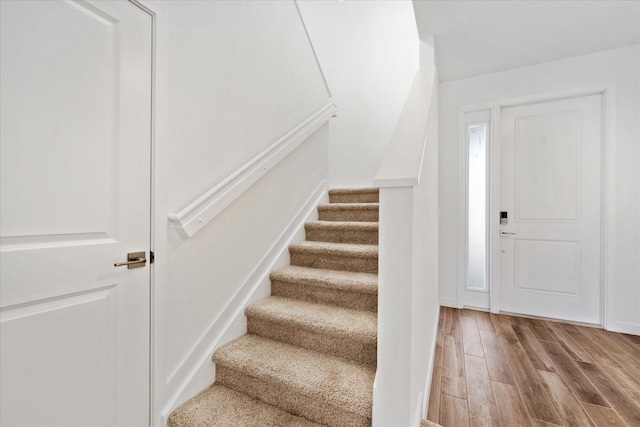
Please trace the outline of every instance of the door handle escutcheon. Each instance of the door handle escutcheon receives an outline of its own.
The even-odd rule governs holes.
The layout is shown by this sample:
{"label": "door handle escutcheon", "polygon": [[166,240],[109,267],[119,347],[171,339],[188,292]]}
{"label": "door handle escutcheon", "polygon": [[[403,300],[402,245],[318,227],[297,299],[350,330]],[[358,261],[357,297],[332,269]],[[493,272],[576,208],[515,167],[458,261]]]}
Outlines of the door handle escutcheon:
{"label": "door handle escutcheon", "polygon": [[139,252],[132,252],[127,254],[127,261],[125,262],[114,263],[114,267],[127,266],[128,270],[129,269],[144,267],[146,264],[145,251]]}

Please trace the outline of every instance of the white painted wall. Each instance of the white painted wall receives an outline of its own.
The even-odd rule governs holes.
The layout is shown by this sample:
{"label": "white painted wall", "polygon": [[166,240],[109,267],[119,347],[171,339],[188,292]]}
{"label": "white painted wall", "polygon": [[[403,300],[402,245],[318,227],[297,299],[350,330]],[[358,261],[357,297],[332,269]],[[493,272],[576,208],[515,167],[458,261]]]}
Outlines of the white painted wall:
{"label": "white painted wall", "polygon": [[168,209],[177,210],[215,183],[221,181],[269,145],[327,103],[327,93],[293,0],[263,2],[247,1],[185,1],[164,3],[170,14],[169,66],[171,102],[168,106],[171,119],[167,126],[170,138],[175,141],[169,154],[174,168],[180,171],[168,185]]}
{"label": "white painted wall", "polygon": [[345,1],[340,3],[334,0],[299,0],[299,6],[320,62],[327,78],[335,102],[338,106],[338,117],[330,123],[329,170],[330,182],[333,187],[354,187],[371,186],[399,117],[419,64],[419,44],[412,2],[407,0]]}
{"label": "white painted wall", "polygon": [[640,260],[640,225],[638,219],[640,215],[640,168],[639,93],[640,70],[639,66],[640,44],[627,47],[461,80],[440,84],[440,132],[439,171],[440,199],[440,295],[442,304],[457,306],[458,258],[457,236],[459,228],[458,213],[458,109],[462,106],[542,93],[613,83],[617,85],[617,124],[616,183],[617,187],[615,216],[616,222],[615,274],[613,312],[614,323],[608,326],[614,329],[640,332],[640,272],[637,267]]}
{"label": "white painted wall", "polygon": [[[218,340],[222,343],[244,333],[245,324],[232,321],[237,313],[243,320],[242,305],[247,299],[267,296],[268,287],[256,269],[271,262],[287,246],[276,247],[304,205],[327,179],[328,125],[324,125],[189,240],[181,238],[167,220],[167,215],[177,211],[228,176],[328,103],[329,96],[294,1],[196,1],[160,2],[149,0],[142,3],[156,13],[157,55],[155,165],[155,243],[153,336],[154,366],[154,426],[165,422],[160,415],[214,381],[210,346]],[[224,331],[231,325],[231,332],[223,336]]]}
{"label": "white painted wall", "polygon": [[439,310],[438,295],[438,81],[434,58],[433,39],[421,43],[421,64],[386,153],[376,176],[375,185],[380,186],[380,244],[378,322],[378,368],[374,386],[373,427],[418,426],[425,413],[429,396]]}
{"label": "white painted wall", "polygon": [[429,126],[424,153],[420,185],[415,188],[414,201],[415,210],[414,219],[414,281],[412,293],[412,312],[411,387],[414,411],[419,411],[419,418],[414,413],[412,421],[414,426],[418,426],[421,419],[426,419],[434,361],[439,312],[438,281],[439,272],[438,267],[438,183],[438,146],[439,132],[438,113],[439,95],[438,76],[436,71],[432,102],[429,118]]}

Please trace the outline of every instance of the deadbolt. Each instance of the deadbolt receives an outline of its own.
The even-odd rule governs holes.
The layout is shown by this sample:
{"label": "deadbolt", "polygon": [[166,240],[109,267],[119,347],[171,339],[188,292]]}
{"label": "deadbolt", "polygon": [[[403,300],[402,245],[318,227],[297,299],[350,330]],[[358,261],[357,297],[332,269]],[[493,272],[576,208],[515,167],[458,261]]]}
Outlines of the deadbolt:
{"label": "deadbolt", "polygon": [[505,211],[501,211],[500,214],[500,225],[507,225],[508,223],[508,213]]}
{"label": "deadbolt", "polygon": [[127,262],[114,263],[114,267],[127,266],[128,270],[129,269],[144,267],[146,264],[145,251],[139,252],[132,252],[127,254]]}

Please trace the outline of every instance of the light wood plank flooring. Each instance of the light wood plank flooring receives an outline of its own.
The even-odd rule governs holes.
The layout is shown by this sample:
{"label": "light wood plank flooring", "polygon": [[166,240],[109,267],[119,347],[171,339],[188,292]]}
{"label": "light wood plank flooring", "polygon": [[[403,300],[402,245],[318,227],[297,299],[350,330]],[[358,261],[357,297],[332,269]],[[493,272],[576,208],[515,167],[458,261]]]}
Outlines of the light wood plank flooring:
{"label": "light wood plank flooring", "polygon": [[433,375],[427,419],[448,427],[511,426],[549,426],[604,427],[617,426],[640,427],[640,337],[610,332],[597,329],[541,320],[441,307]]}

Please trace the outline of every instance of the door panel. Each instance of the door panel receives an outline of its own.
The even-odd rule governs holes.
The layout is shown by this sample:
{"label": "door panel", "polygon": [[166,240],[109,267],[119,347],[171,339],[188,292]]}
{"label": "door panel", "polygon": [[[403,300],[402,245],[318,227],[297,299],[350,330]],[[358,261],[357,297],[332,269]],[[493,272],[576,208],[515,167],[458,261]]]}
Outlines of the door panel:
{"label": "door panel", "polygon": [[574,111],[538,116],[519,116],[515,123],[515,153],[516,157],[515,174],[515,195],[516,199],[515,212],[517,221],[535,222],[540,221],[579,221],[578,215],[580,187],[578,172],[580,168],[580,111]]}
{"label": "door panel", "polygon": [[[116,409],[113,397],[117,394],[115,361],[117,348],[115,323],[116,314],[116,294],[114,286],[74,296],[67,295],[60,299],[42,301],[7,311],[2,320],[2,338],[3,390],[2,406],[3,410],[3,425],[11,426],[34,425],[116,425]],[[28,415],[15,410],[24,407],[27,402],[35,403]],[[70,398],[74,404],[70,409]],[[58,424],[63,419],[65,424]]]}
{"label": "door panel", "polygon": [[578,296],[580,269],[580,242],[568,242],[544,240],[527,240],[515,239],[515,270],[516,274],[514,286],[516,290],[533,291]]}
{"label": "door panel", "polygon": [[[115,230],[114,202],[117,168],[115,156],[118,144],[117,128],[119,75],[117,65],[120,33],[117,20],[102,13],[98,15],[95,8],[88,4],[53,2],[10,2],[3,6],[3,52],[3,60],[8,62],[3,69],[3,98],[10,102],[10,108],[3,108],[3,139],[20,143],[3,145],[3,174],[12,178],[2,182],[2,236],[39,236],[46,242],[50,236],[101,232],[111,236]],[[32,179],[36,173],[43,179]],[[29,37],[22,34],[27,28]],[[21,18],[11,19],[19,13]]]}
{"label": "door panel", "polygon": [[601,95],[583,97],[505,108],[501,111],[501,156],[500,211],[508,212],[508,225],[500,225],[501,237],[499,277],[500,285],[500,310],[510,312],[596,324],[600,323],[600,183],[602,126],[601,121]]}
{"label": "door panel", "polygon": [[151,16],[127,1],[1,1],[1,118],[0,173],[1,197],[0,256],[1,424],[27,426],[148,425],[149,393],[149,307],[150,265],[138,269],[114,268],[114,262],[125,261],[128,252],[149,250],[150,242],[151,40]]}

